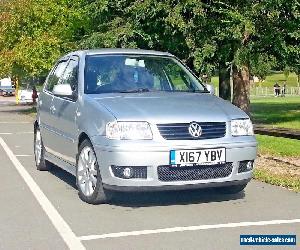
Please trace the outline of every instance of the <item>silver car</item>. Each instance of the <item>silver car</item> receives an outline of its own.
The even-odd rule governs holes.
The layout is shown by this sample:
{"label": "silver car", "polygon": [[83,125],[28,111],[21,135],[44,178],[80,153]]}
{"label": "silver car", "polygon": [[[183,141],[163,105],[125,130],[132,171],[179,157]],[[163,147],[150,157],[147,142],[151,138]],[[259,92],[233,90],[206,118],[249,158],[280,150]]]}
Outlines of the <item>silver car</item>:
{"label": "silver car", "polygon": [[195,75],[174,56],[168,53],[144,50],[103,49],[73,52],[61,58],[51,71],[39,96],[37,117],[34,126],[34,148],[37,170],[47,170],[54,164],[76,176],[79,196],[83,201],[94,204],[103,203],[112,198],[113,191],[143,191],[188,189],[214,187],[222,193],[236,193],[243,190],[252,177],[253,167],[257,152],[257,144],[250,119],[244,112],[230,103],[211,94]]}

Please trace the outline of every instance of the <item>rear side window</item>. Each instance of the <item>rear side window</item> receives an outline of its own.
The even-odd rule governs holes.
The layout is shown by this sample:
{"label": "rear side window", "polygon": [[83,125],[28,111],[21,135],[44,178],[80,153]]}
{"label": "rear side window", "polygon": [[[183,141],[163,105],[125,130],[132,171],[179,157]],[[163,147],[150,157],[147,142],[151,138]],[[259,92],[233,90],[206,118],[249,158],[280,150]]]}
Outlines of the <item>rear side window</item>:
{"label": "rear side window", "polygon": [[59,80],[63,74],[67,64],[67,61],[62,61],[58,63],[54,69],[55,70],[52,70],[48,77],[48,78],[45,89],[51,92],[53,91],[54,86],[58,84]]}

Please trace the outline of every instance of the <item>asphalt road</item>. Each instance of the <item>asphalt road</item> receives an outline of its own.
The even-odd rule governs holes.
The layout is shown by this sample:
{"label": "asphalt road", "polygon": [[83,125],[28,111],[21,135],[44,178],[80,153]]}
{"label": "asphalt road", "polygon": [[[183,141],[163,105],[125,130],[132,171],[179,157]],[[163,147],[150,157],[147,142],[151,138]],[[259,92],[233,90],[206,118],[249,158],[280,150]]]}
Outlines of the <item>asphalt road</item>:
{"label": "asphalt road", "polygon": [[[300,249],[300,195],[282,188],[252,180],[243,193],[236,195],[220,195],[211,190],[118,195],[117,199],[110,204],[100,205],[89,205],[84,203],[78,198],[75,183],[75,178],[62,170],[55,168],[49,172],[38,172],[35,167],[32,146],[33,139],[32,126],[33,117],[19,114],[14,106],[8,106],[0,100],[0,167],[1,171],[0,194],[0,249],[143,249],[226,249],[230,250],[239,249]],[[298,246],[286,247],[240,246],[239,241],[240,234],[297,234]]]}

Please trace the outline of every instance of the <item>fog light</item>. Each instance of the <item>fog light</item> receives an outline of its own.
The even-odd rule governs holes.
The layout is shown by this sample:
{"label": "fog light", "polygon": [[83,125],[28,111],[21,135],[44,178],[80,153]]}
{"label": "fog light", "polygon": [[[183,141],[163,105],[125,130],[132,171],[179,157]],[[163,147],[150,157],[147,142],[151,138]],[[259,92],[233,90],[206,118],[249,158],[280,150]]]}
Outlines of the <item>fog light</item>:
{"label": "fog light", "polygon": [[247,166],[247,170],[249,171],[253,169],[253,161],[248,161]]}
{"label": "fog light", "polygon": [[238,173],[240,173],[247,172],[252,170],[254,166],[254,161],[252,160],[250,161],[240,161],[239,164]]}
{"label": "fog light", "polygon": [[131,178],[133,175],[133,169],[131,167],[127,167],[123,169],[123,174],[125,178]]}

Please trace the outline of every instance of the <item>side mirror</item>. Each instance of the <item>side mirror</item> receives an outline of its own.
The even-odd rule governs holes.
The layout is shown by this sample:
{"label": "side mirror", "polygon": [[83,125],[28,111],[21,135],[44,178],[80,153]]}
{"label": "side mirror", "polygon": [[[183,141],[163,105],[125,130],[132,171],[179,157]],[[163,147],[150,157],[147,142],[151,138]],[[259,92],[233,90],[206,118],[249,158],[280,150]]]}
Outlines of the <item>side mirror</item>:
{"label": "side mirror", "polygon": [[55,85],[53,89],[53,94],[58,96],[65,97],[73,97],[73,92],[71,86],[68,84],[57,84],[59,85]]}
{"label": "side mirror", "polygon": [[206,84],[206,87],[208,91],[209,91],[211,95],[214,95],[215,93],[214,86],[210,84]]}

